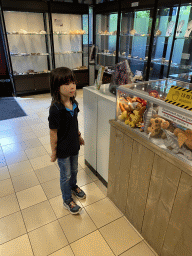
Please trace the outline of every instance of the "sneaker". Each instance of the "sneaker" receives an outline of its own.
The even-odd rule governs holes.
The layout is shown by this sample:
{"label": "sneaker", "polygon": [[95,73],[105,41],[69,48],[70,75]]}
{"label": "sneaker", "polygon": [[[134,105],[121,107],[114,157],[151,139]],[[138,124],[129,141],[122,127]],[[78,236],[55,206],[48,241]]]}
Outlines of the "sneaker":
{"label": "sneaker", "polygon": [[72,193],[79,199],[85,199],[86,197],[86,195],[83,190],[81,190],[77,185],[73,190],[72,188]]}
{"label": "sneaker", "polygon": [[73,200],[74,199],[70,199],[69,202],[63,202],[64,207],[68,209],[72,214],[77,214],[83,209],[81,207],[76,204]]}

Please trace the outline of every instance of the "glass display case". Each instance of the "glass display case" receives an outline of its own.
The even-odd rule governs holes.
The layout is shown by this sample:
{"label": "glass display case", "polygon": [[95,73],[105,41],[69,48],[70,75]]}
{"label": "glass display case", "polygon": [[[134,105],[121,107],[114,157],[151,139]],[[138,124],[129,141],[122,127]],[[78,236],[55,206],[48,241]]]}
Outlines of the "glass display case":
{"label": "glass display case", "polygon": [[50,40],[49,38],[48,15],[47,13],[19,12],[20,11],[5,11],[3,12],[5,23],[6,31],[8,42],[12,66],[13,74],[17,92],[26,91],[36,90],[45,88],[49,88],[49,73],[51,69]]}
{"label": "glass display case", "polygon": [[13,75],[22,75],[38,73],[47,72],[51,69],[50,54],[50,42],[48,33],[48,29],[47,14],[39,13],[24,12],[12,11],[4,11],[4,16],[10,52],[13,70]]}
{"label": "glass display case", "polygon": [[192,166],[192,107],[191,103],[192,95],[192,84],[172,79],[161,79],[159,80],[154,80],[130,84],[118,87],[117,92],[116,120],[124,125],[134,129],[139,135],[144,137],[162,149],[172,154],[186,162]]}
{"label": "glass display case", "polygon": [[139,10],[137,9],[131,12],[123,12],[121,16],[121,24],[119,42],[119,62],[120,62],[126,59],[128,60],[131,70],[135,75],[140,76],[141,81],[144,75],[145,75],[148,58],[151,32],[152,22],[152,14],[151,10]]}
{"label": "glass display case", "polygon": [[178,79],[184,81],[191,81],[192,69],[192,58],[191,54],[192,48],[192,43],[191,45],[192,35],[191,33],[192,29],[192,8],[191,4],[187,4],[189,5],[182,5],[180,8],[177,30],[174,44],[171,64],[170,68],[169,77],[176,79]]}
{"label": "glass display case", "polygon": [[97,53],[96,64],[109,67],[113,67],[115,65],[116,55],[116,48],[117,32],[117,28],[118,14],[116,13],[110,13],[106,14],[96,14],[96,39]]}
{"label": "glass display case", "polygon": [[53,31],[53,35],[55,55],[55,64],[56,68],[61,66],[65,66],[75,70],[80,70],[88,68],[88,15],[80,15],[53,13],[52,16]]}
{"label": "glass display case", "polygon": [[[166,8],[157,8],[156,24],[154,32],[154,38],[151,59],[151,63],[150,68],[149,79],[166,78],[167,76],[168,68],[169,64],[169,60],[171,56],[171,52],[172,44],[174,43],[173,39],[174,37],[174,33],[177,16],[178,10],[178,6],[174,7]],[[179,28],[183,25],[182,23],[178,23],[177,34],[181,34]],[[173,66],[176,64],[171,61],[171,65]]]}

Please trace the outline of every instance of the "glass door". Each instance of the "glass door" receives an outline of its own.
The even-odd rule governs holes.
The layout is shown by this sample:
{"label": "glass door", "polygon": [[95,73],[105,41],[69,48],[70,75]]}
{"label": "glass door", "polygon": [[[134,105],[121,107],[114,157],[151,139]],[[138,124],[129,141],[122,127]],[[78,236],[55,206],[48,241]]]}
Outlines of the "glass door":
{"label": "glass door", "polygon": [[[154,38],[152,51],[151,62],[149,77],[150,81],[151,80],[166,78],[168,70],[169,62],[173,40],[174,33],[177,15],[178,9],[178,7],[173,7],[169,8],[158,8],[157,13],[156,20],[156,24],[154,34]],[[171,63],[172,66],[174,66],[174,63]]]}
{"label": "glass door", "polygon": [[53,31],[53,35],[55,55],[55,62],[56,68],[59,67],[64,66],[74,70],[79,69],[87,69],[88,65],[88,46],[87,48],[88,42],[88,15],[83,16],[81,15],[65,14],[53,13],[52,16]]}
{"label": "glass door", "polygon": [[96,36],[97,56],[97,66],[100,65],[110,68],[114,66],[115,65],[116,53],[117,28],[118,14],[116,13],[111,13],[107,14],[97,14],[96,17]]}
{"label": "glass door", "polygon": [[177,30],[175,39],[173,51],[171,64],[169,73],[169,77],[177,79],[184,81],[189,82],[191,81],[192,71],[192,18],[192,8],[191,4],[187,4],[189,5],[184,5],[180,7],[179,17],[178,22]]}
{"label": "glass door", "polygon": [[121,16],[121,23],[119,43],[119,62],[127,59],[129,63],[131,70],[138,78],[142,79],[145,74],[148,58],[150,40],[152,23],[152,14],[150,10],[136,10],[132,12],[123,12]]}

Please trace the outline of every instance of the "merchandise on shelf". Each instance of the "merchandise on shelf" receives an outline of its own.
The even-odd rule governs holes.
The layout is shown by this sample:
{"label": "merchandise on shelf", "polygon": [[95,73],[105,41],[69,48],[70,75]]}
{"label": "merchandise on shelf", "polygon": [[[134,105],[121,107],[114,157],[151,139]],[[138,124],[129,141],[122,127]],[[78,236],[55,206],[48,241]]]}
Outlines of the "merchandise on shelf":
{"label": "merchandise on shelf", "polygon": [[153,143],[163,149],[188,162],[188,164],[192,165],[192,102],[192,84],[170,79],[163,79],[159,80],[135,83],[121,86],[117,88],[117,100],[116,119],[124,125],[134,128],[136,132],[148,139]]}

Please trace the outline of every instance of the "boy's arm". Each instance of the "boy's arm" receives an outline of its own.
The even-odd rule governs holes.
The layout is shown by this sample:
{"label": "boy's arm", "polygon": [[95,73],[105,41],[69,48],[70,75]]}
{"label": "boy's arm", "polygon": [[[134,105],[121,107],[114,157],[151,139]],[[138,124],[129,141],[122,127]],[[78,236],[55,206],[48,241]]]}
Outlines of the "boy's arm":
{"label": "boy's arm", "polygon": [[51,158],[51,162],[55,162],[57,158],[56,154],[57,150],[57,129],[50,129],[50,141],[52,153]]}

